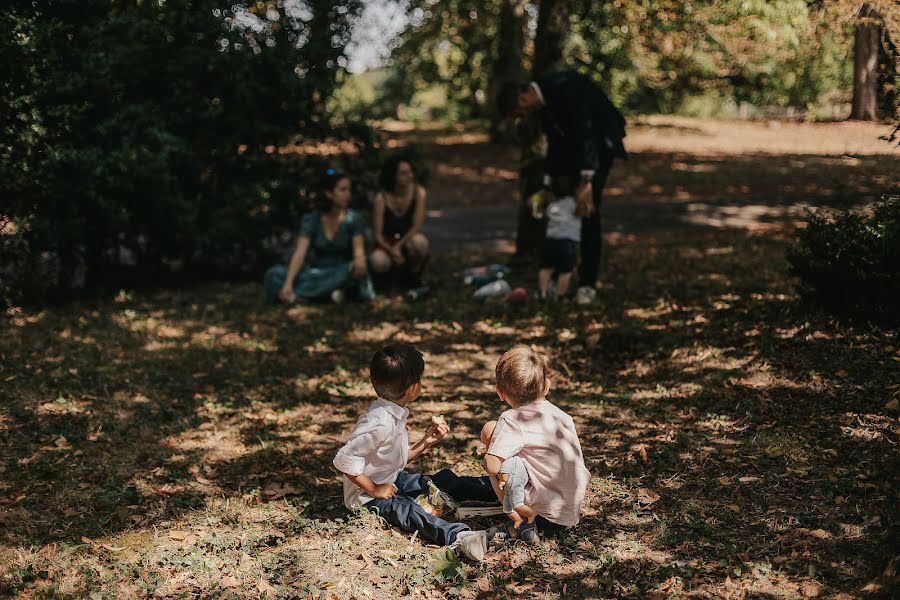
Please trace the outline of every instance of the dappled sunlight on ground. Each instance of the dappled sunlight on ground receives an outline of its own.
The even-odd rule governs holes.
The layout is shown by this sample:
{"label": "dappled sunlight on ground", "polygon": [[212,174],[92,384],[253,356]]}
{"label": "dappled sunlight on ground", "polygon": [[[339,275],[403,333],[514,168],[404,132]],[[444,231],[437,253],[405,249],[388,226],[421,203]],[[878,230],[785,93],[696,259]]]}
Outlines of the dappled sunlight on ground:
{"label": "dappled sunlight on ground", "polygon": [[[882,595],[897,583],[891,565],[897,522],[896,450],[898,442],[896,363],[900,362],[898,332],[868,324],[842,324],[802,304],[784,260],[796,207],[808,199],[771,197],[769,202],[722,200],[725,179],[743,173],[754,196],[759,158],[664,156],[654,145],[731,135],[730,130],[675,130],[692,124],[672,121],[632,128],[635,154],[614,185],[661,171],[615,198],[637,212],[650,185],[659,185],[665,206],[679,203],[686,217],[749,221],[668,228],[624,227],[607,235],[598,305],[474,303],[456,277],[463,266],[497,258],[463,253],[436,257],[434,294],[421,304],[382,297],[370,305],[263,307],[255,284],[200,287],[41,310],[12,308],[3,315],[0,360],[0,593],[15,590],[124,597],[262,595],[337,598],[549,597],[656,598],[685,596],[706,598]],[[552,374],[551,399],[573,416],[592,478],[580,525],[535,547],[513,542],[490,554],[484,565],[439,561],[439,549],[391,529],[370,514],[348,515],[342,505],[341,480],[330,460],[373,397],[366,367],[373,352],[387,341],[413,341],[427,359],[422,395],[410,409],[410,440],[419,440],[435,415],[444,415],[452,430],[445,440],[420,458],[414,469],[479,474],[479,428],[506,409],[495,393],[493,369],[500,354],[516,343],[529,343],[547,355]],[[496,170],[457,172],[464,192],[497,199],[516,185],[507,175],[516,156],[503,154],[462,130],[408,133],[439,140],[449,169],[483,159]],[[853,185],[885,175],[889,167],[862,151],[851,159],[815,154],[795,134],[849,130],[786,127],[790,156],[770,159],[818,178],[827,168]],[[688,200],[665,195],[686,181],[666,181],[668,164],[674,177],[710,177]],[[531,267],[512,270],[510,283],[533,287]],[[500,521],[476,518],[475,528]],[[790,180],[798,172],[772,170]],[[834,187],[827,178],[809,185]]]}

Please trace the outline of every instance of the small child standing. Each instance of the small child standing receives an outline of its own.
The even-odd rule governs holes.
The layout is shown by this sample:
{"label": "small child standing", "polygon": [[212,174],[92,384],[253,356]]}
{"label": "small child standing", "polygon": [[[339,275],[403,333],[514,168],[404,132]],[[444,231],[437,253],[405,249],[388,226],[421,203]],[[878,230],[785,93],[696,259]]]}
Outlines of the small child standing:
{"label": "small child standing", "polygon": [[549,204],[546,210],[548,220],[545,238],[541,254],[538,278],[538,294],[540,299],[546,299],[549,294],[550,284],[553,274],[557,274],[556,297],[564,297],[568,290],[577,260],[577,247],[581,239],[582,220],[576,213],[576,203],[572,194],[573,190],[569,178],[561,177],[554,181],[554,192],[558,194]]}
{"label": "small child standing", "polygon": [[[499,417],[483,462],[499,499],[505,496],[498,479],[504,461],[516,456],[522,460],[528,477],[523,506],[516,506],[516,512],[527,520],[516,528],[519,537],[526,541],[538,541],[535,522],[542,520],[563,527],[570,527],[579,523],[581,506],[590,480],[590,474],[584,464],[581,447],[572,417],[546,399],[550,386],[546,362],[542,355],[526,346],[517,346],[502,355],[495,368],[497,392],[501,400],[511,407]],[[541,526],[553,526],[543,522]]]}
{"label": "small child standing", "polygon": [[[518,529],[530,518],[534,519],[535,513],[525,503],[525,488],[528,482],[528,475],[523,460],[517,456],[512,456],[501,463],[497,477],[500,488],[503,492],[503,510],[513,522],[514,527]],[[497,421],[490,421],[482,427],[480,438],[486,448],[490,446]],[[537,537],[534,529],[526,529],[521,536],[524,541],[531,542],[537,542]]]}
{"label": "small child standing", "polygon": [[333,461],[334,466],[344,474],[344,504],[349,509],[360,506],[377,513],[389,523],[406,531],[417,531],[424,541],[459,549],[468,558],[481,562],[487,550],[488,532],[472,530],[464,523],[450,523],[428,512],[416,502],[417,496],[428,491],[430,481],[426,476],[404,472],[405,466],[443,438],[450,431],[442,419],[435,421],[420,441],[410,448],[406,428],[409,411],[407,406],[419,396],[424,365],[423,355],[410,345],[401,343],[387,346],[374,354],[370,366],[370,380],[378,398],[358,420],[347,442],[338,452]]}

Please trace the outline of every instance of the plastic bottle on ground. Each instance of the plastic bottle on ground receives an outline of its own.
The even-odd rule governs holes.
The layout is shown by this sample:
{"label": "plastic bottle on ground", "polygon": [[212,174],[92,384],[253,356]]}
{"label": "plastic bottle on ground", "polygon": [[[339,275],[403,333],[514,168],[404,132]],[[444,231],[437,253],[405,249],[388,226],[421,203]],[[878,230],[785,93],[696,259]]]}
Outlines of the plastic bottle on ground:
{"label": "plastic bottle on ground", "polygon": [[479,299],[484,299],[505,296],[511,289],[509,282],[504,279],[498,279],[479,288],[474,293],[474,298]]}

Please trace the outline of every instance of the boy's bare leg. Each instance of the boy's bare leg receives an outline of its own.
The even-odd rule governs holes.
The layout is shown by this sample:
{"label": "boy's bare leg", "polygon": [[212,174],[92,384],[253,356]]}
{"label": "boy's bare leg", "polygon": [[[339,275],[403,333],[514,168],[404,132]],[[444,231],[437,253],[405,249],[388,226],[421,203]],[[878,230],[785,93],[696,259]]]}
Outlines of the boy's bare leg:
{"label": "boy's bare leg", "polygon": [[572,278],[572,272],[559,274],[557,281],[557,296],[562,297],[566,295],[568,288]]}
{"label": "boy's bare leg", "polygon": [[[527,505],[521,505],[516,507],[514,511],[521,519],[527,520],[528,523],[532,523],[537,515],[537,513]],[[520,522],[516,524],[517,527],[522,523]]]}
{"label": "boy's bare leg", "polygon": [[553,269],[540,269],[538,275],[538,288],[542,295],[548,293],[550,281],[553,273]]}
{"label": "boy's bare leg", "polygon": [[525,520],[519,515],[517,511],[514,510],[506,515],[513,521],[513,527],[518,528]]}
{"label": "boy's bare leg", "polygon": [[499,479],[495,476],[489,476],[491,484],[499,501],[502,503],[504,497],[504,493],[502,488],[500,485]]}

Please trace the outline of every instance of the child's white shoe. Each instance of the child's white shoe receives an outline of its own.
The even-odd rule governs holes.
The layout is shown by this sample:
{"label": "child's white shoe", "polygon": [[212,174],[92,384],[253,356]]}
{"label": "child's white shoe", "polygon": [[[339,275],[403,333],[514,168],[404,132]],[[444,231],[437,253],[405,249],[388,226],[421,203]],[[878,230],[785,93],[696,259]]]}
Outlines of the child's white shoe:
{"label": "child's white shoe", "polygon": [[593,303],[596,298],[596,289],[588,286],[583,286],[578,288],[576,295],[576,304],[584,306]]}
{"label": "child's white shoe", "polygon": [[483,561],[485,555],[488,547],[488,539],[486,531],[482,530],[478,531],[464,531],[457,534],[456,540],[450,547],[457,549],[465,556],[470,559],[479,562]]}

